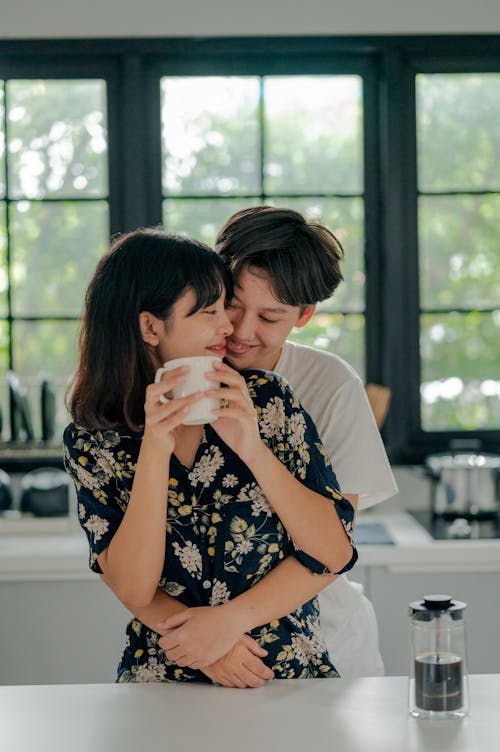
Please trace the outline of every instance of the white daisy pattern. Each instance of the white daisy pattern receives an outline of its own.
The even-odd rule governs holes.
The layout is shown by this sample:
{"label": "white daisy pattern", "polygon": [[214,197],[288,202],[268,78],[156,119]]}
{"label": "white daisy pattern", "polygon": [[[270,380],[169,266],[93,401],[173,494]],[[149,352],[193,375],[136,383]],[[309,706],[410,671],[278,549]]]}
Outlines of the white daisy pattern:
{"label": "white daisy pattern", "polygon": [[285,406],[282,398],[276,396],[271,399],[262,410],[261,419],[259,426],[261,433],[265,438],[270,439],[276,438],[280,441],[283,437],[285,417]]}
{"label": "white daisy pattern", "polygon": [[176,542],[173,543],[173,549],[175,554],[179,559],[182,566],[184,568],[190,573],[194,575],[197,579],[201,579],[202,567],[202,560],[201,553],[197,545],[191,541],[187,541],[186,545],[182,547]]}
{"label": "white daisy pattern", "polygon": [[304,443],[306,424],[304,416],[302,413],[296,412],[291,415],[289,426],[289,435],[288,440],[293,450],[296,451],[300,450]]}
{"label": "white daisy pattern", "polygon": [[238,485],[238,478],[233,474],[228,473],[230,474],[226,474],[222,480],[222,486],[225,488],[232,488]]}
{"label": "white daisy pattern", "polygon": [[229,600],[230,596],[230,591],[228,588],[227,583],[221,581],[216,578],[213,583],[212,594],[211,593],[210,604],[212,606],[216,606],[221,605],[225,603]]}
{"label": "white daisy pattern", "polygon": [[211,445],[209,449],[205,451],[201,458],[194,466],[192,470],[188,475],[189,479],[195,488],[200,483],[207,489],[214,481],[217,471],[224,466],[225,460],[219,447]]}
{"label": "white daisy pattern", "polygon": [[99,541],[106,533],[108,531],[109,525],[108,521],[103,519],[96,514],[90,516],[88,520],[82,526],[91,532],[95,541]]}
{"label": "white daisy pattern", "polygon": [[238,501],[252,501],[252,515],[256,517],[263,513],[265,513],[267,517],[272,517],[274,511],[269,501],[258,484],[254,482],[246,485],[240,490],[237,496]]}

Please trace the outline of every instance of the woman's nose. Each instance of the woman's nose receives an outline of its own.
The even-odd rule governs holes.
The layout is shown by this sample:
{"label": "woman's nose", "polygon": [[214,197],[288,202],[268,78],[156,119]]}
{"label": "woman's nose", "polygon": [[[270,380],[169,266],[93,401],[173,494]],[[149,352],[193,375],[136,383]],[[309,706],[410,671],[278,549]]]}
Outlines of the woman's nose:
{"label": "woman's nose", "polygon": [[233,325],[230,320],[225,311],[224,310],[223,318],[221,322],[221,328],[225,336],[229,336],[233,331]]}

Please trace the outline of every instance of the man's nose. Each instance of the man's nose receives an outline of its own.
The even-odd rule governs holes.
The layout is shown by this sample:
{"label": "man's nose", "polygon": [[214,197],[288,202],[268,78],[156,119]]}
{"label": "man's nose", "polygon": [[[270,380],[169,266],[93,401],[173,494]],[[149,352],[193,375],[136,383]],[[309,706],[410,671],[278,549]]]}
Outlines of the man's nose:
{"label": "man's nose", "polygon": [[254,334],[254,327],[251,316],[242,312],[238,312],[237,316],[232,317],[233,333],[239,341],[249,342],[253,340]]}

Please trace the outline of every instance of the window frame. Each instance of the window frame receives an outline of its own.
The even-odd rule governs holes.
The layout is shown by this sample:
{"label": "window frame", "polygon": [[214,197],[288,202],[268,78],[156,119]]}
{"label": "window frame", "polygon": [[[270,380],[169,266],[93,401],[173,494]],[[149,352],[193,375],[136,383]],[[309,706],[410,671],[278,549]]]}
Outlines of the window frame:
{"label": "window frame", "polygon": [[[288,37],[173,39],[0,40],[0,78],[62,78],[95,77],[106,79],[108,90],[108,147],[110,234],[162,222],[160,80],[163,75],[271,75],[359,73],[364,81],[364,167],[366,302],[366,380],[385,384],[392,388],[392,404],[383,434],[391,461],[396,464],[419,464],[428,453],[446,450],[451,441],[480,441],[483,449],[496,451],[500,440],[500,430],[425,432],[419,426],[420,385],[418,337],[419,321],[415,90],[416,73],[500,71],[500,35],[447,36]],[[3,468],[9,464],[1,458]]]}

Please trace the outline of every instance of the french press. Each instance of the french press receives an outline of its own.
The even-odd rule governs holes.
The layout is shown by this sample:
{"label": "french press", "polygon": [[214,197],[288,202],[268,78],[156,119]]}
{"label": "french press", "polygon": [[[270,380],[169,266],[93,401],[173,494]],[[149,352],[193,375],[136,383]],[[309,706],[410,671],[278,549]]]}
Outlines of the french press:
{"label": "french press", "polygon": [[463,616],[467,604],[452,599],[449,595],[435,594],[409,604],[409,616],[411,621],[409,687],[409,713],[415,717],[422,718],[459,718],[468,714],[468,681],[467,677],[465,627]]}

